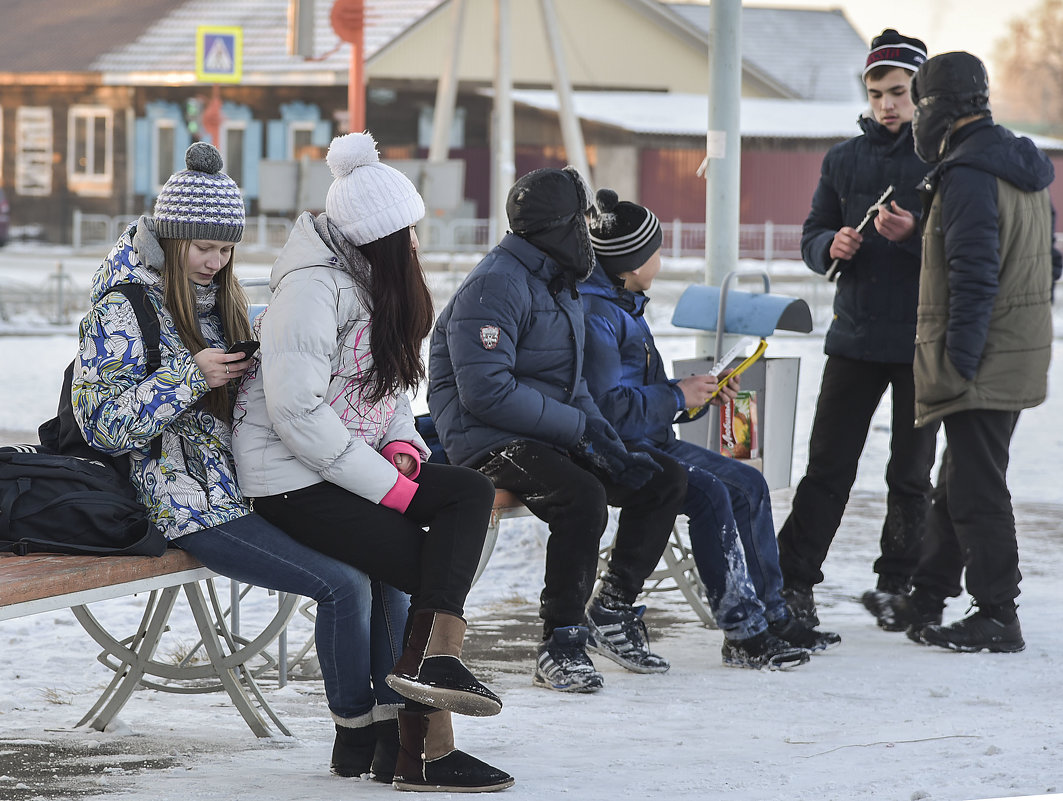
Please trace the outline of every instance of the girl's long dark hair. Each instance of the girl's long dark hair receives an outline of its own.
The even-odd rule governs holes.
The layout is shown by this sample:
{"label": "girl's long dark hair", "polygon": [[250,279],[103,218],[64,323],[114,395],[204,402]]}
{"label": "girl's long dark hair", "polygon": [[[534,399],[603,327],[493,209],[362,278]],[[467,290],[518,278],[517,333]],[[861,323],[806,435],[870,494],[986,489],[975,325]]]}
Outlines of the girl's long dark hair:
{"label": "girl's long dark hair", "polygon": [[373,363],[364,380],[362,396],[367,403],[376,403],[398,391],[414,390],[427,377],[421,351],[422,342],[429,334],[433,320],[433,303],[417,254],[413,248],[409,227],[357,248],[370,264],[368,279],[356,276],[368,298],[371,323],[370,341]]}

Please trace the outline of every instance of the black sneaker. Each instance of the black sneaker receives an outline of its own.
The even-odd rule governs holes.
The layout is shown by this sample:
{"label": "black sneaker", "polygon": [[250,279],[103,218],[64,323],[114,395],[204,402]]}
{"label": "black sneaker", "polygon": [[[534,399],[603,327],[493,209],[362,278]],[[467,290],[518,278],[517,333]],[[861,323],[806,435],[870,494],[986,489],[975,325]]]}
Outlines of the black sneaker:
{"label": "black sneaker", "polygon": [[809,653],[806,649],[792,646],[767,630],[753,637],[737,640],[725,639],[722,650],[723,664],[730,667],[757,669],[782,670],[792,668],[807,663],[810,659]]}
{"label": "black sneaker", "polygon": [[774,621],[769,624],[769,629],[772,634],[793,646],[806,649],[810,652],[822,651],[840,644],[841,638],[839,634],[831,632],[821,631],[806,626],[792,617],[784,621]]}
{"label": "black sneaker", "polygon": [[903,631],[910,625],[900,620],[895,613],[893,603],[899,594],[881,590],[867,590],[861,597],[862,604],[875,618],[878,626],[887,631]]}
{"label": "black sneaker", "polygon": [[907,638],[919,644],[925,644],[921,638],[921,632],[925,626],[941,624],[945,601],[942,597],[918,588],[907,594],[893,594],[883,600],[888,609],[884,614],[893,620],[897,628],[888,630],[905,630]]}
{"label": "black sneaker", "polygon": [[809,628],[815,628],[820,624],[813,592],[811,587],[784,586],[781,590],[781,594],[787,605],[793,618]]}
{"label": "black sneaker", "polygon": [[586,618],[589,635],[587,645],[589,651],[602,655],[631,671],[639,673],[663,673],[669,669],[670,663],[664,658],[649,651],[648,634],[646,625],[642,618],[646,608],[642,606],[616,610],[603,607],[597,597],[588,608]]}
{"label": "black sneaker", "polygon": [[1023,651],[1025,648],[1018,617],[1007,623],[997,620],[980,609],[966,618],[948,625],[927,625],[921,631],[920,638],[923,643],[964,652],[975,652],[983,650],[999,653],[1015,653]]}
{"label": "black sneaker", "polygon": [[602,674],[597,671],[586,652],[588,629],[582,626],[554,628],[550,638],[539,645],[533,681],[534,685],[564,692],[595,692],[602,688],[604,681]]}

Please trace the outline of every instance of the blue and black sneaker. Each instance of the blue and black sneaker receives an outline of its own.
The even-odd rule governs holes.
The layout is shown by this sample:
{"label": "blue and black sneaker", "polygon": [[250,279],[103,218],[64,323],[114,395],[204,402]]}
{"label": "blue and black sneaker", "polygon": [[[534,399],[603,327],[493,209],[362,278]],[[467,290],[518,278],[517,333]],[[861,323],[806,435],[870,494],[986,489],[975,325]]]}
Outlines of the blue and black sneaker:
{"label": "blue and black sneaker", "polygon": [[664,658],[651,652],[649,648],[647,627],[642,618],[645,611],[645,606],[614,609],[606,607],[596,598],[587,610],[587,626],[589,633],[587,648],[615,662],[628,670],[639,673],[663,673],[669,669],[670,663]]}
{"label": "blue and black sneaker", "polygon": [[556,627],[550,637],[539,645],[533,681],[535,685],[559,691],[588,693],[595,692],[602,688],[604,681],[602,674],[596,670],[586,651],[588,636],[588,629],[582,626]]}

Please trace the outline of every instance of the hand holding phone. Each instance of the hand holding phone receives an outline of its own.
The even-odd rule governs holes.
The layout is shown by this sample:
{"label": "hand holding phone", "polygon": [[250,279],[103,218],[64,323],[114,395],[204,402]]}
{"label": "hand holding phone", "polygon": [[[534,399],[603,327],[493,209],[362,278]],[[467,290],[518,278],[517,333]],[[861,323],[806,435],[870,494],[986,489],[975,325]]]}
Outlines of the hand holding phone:
{"label": "hand holding phone", "polygon": [[233,343],[226,351],[227,354],[243,353],[243,358],[239,361],[243,361],[251,358],[255,352],[259,349],[260,343],[255,340],[242,340]]}

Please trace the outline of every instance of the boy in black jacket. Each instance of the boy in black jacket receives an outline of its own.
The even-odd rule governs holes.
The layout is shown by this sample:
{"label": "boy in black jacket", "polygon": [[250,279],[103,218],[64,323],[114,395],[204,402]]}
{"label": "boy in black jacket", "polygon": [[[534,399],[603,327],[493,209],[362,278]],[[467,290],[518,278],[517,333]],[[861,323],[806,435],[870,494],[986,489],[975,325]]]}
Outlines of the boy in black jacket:
{"label": "boy in black jacket", "polygon": [[[802,254],[809,269],[822,274],[839,258],[834,317],[825,339],[826,361],[810,439],[808,467],[794,494],[791,512],[778,534],[785,597],[796,617],[812,627],[819,623],[812,587],[823,580],[822,565],[841,520],[872,418],[886,389],[892,387],[891,453],[885,475],[888,488],[886,516],[881,536],[881,556],[876,560],[877,588],[864,594],[864,604],[874,613],[887,608],[887,599],[908,589],[918,552],[927,506],[936,441],[936,428],[916,429],[913,424],[914,388],[912,369],[920,262],[919,238],[913,235],[919,202],[915,189],[926,168],[914,152],[910,123],[914,110],[909,94],[910,77],[927,58],[924,43],[889,28],[873,40],[863,73],[872,115],[859,120],[863,134],[832,147],[826,156],[802,237]],[[873,223],[861,235],[855,228],[885,189],[892,185],[895,199],[881,206]],[[879,626],[895,630],[897,621],[878,613]]]}

